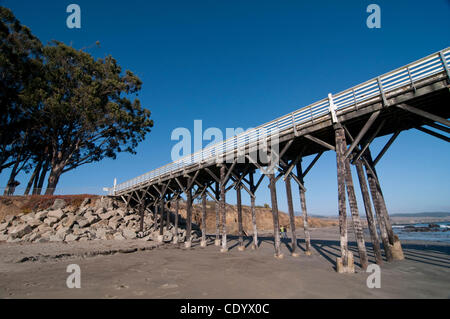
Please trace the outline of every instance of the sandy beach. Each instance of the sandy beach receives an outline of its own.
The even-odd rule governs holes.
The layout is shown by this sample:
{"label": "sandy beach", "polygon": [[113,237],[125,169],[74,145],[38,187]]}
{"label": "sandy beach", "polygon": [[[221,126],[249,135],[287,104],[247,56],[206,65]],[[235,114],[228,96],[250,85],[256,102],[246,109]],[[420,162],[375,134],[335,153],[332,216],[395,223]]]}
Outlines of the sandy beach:
{"label": "sandy beach", "polygon": [[[384,264],[381,269],[381,288],[368,288],[366,282],[369,274],[359,269],[356,244],[350,236],[350,247],[355,255],[356,274],[339,274],[334,271],[335,259],[339,254],[338,229],[334,227],[311,229],[313,256],[290,257],[290,246],[286,242],[281,246],[285,257],[280,260],[273,257],[273,243],[270,234],[262,235],[260,249],[251,251],[251,238],[246,239],[247,250],[243,252],[238,251],[236,237],[229,238],[229,253],[220,253],[211,238],[206,248],[201,248],[198,242],[194,242],[192,249],[186,250],[183,245],[176,246],[169,244],[158,246],[153,242],[135,240],[78,242],[71,244],[54,243],[22,244],[4,243],[0,245],[0,298],[7,298],[222,298],[435,298],[450,298],[450,245],[436,242],[403,241],[405,260]],[[78,264],[81,269],[81,289],[69,289],[66,285],[67,274],[66,269],[69,264]],[[298,251],[303,252],[304,240],[298,239]],[[369,243],[370,263],[374,262],[371,248]]]}

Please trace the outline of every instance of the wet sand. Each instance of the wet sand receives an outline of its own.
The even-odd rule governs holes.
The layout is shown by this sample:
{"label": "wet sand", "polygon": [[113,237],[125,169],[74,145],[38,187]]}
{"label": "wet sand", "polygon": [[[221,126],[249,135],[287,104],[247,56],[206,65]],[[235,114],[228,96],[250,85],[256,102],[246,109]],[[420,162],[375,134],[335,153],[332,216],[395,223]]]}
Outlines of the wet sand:
{"label": "wet sand", "polygon": [[[220,253],[211,237],[206,248],[201,248],[199,242],[194,242],[190,250],[185,250],[183,244],[176,246],[169,244],[158,246],[154,243],[136,240],[119,242],[111,241],[78,242],[73,244],[51,243],[29,244],[0,244],[0,298],[212,298],[446,298],[450,298],[450,245],[436,242],[402,241],[406,260],[383,264],[381,271],[381,288],[367,288],[366,281],[369,274],[360,270],[356,244],[350,234],[350,248],[355,256],[356,274],[339,274],[334,271],[336,257],[340,254],[337,227],[311,229],[313,256],[304,255],[303,231],[299,231],[298,249],[300,257],[290,257],[289,239],[282,244],[283,260],[274,258],[273,242],[270,234],[263,234],[259,250],[250,250],[251,238],[246,238],[247,249],[242,252],[237,249],[236,237],[229,238],[229,253]],[[66,269],[69,264],[78,264],[81,269],[81,289],[69,289],[66,285],[67,274]],[[374,263],[372,248],[368,243],[369,262]]]}

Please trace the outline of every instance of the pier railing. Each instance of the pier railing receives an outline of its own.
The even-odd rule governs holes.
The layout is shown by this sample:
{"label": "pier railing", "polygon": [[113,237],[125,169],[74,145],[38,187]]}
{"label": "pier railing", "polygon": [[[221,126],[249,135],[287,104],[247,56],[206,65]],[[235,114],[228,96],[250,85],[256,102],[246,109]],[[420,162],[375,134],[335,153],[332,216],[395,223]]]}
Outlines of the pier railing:
{"label": "pier railing", "polygon": [[108,194],[113,195],[118,193],[158,179],[164,175],[176,173],[192,165],[214,160],[219,157],[226,157],[228,153],[233,153],[237,150],[264,139],[268,140],[281,132],[292,129],[295,131],[303,126],[309,125],[331,114],[330,104],[337,114],[362,107],[380,100],[384,101],[387,94],[393,91],[407,87],[414,87],[416,82],[433,76],[445,71],[449,79],[450,47],[402,67],[370,80],[334,95],[330,94],[326,98],[262,125],[244,132],[226,140],[207,147],[173,162],[110,188]]}

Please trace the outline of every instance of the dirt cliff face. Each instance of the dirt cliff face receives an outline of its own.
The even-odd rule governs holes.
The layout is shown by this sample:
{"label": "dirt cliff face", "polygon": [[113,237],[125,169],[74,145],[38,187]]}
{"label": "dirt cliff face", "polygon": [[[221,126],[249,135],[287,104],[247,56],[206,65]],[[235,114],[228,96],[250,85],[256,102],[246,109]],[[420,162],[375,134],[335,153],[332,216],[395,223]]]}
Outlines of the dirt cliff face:
{"label": "dirt cliff face", "polygon": [[[259,207],[255,207],[256,217],[257,229],[263,231],[273,231],[273,220],[271,208]],[[235,235],[238,234],[238,227],[237,208],[233,205],[226,205],[226,213],[227,233]],[[208,201],[207,203],[206,226],[207,233],[215,233],[216,229],[216,220],[215,203]],[[338,221],[334,219],[315,218],[308,217],[308,223],[309,227],[314,228],[334,226],[338,226]],[[248,234],[252,234],[252,219],[250,206],[242,206],[243,229]],[[201,227],[201,204],[193,204],[193,214],[192,221]],[[279,211],[279,220],[280,226],[284,226],[290,229],[289,215],[283,212]],[[297,229],[303,228],[303,218],[299,216],[295,216],[295,224]],[[180,215],[184,218],[186,218],[186,205],[184,202],[180,202]],[[171,211],[175,210],[172,206]],[[223,219],[220,215],[220,221]]]}

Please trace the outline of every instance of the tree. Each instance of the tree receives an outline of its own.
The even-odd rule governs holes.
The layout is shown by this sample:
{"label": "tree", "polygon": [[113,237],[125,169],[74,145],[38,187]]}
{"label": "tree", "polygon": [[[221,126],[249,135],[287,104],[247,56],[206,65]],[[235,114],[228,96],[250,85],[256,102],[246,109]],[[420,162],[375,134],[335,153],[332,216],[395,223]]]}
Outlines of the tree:
{"label": "tree", "polygon": [[42,48],[41,42],[33,35],[27,27],[20,24],[9,9],[0,6],[0,173],[6,168],[12,167],[7,187],[5,193],[10,194],[18,182],[14,179],[21,170],[29,168],[28,161],[31,156],[30,152],[31,132],[35,122],[32,116],[40,106],[39,102],[43,89],[43,81],[42,77],[43,67],[41,58]]}
{"label": "tree", "polygon": [[134,153],[139,142],[143,141],[153,125],[150,115],[150,111],[141,107],[139,99],[135,98],[142,85],[140,79],[127,69],[123,75],[121,68],[111,56],[97,60],[87,53],[68,46],[60,42],[55,41],[43,49],[45,69],[45,80],[49,88],[42,102],[41,123],[45,123],[39,128],[39,134],[48,146],[48,151],[50,167],[46,194],[53,194],[61,175],[81,165],[98,161],[106,157],[113,158],[120,152],[127,152]]}

